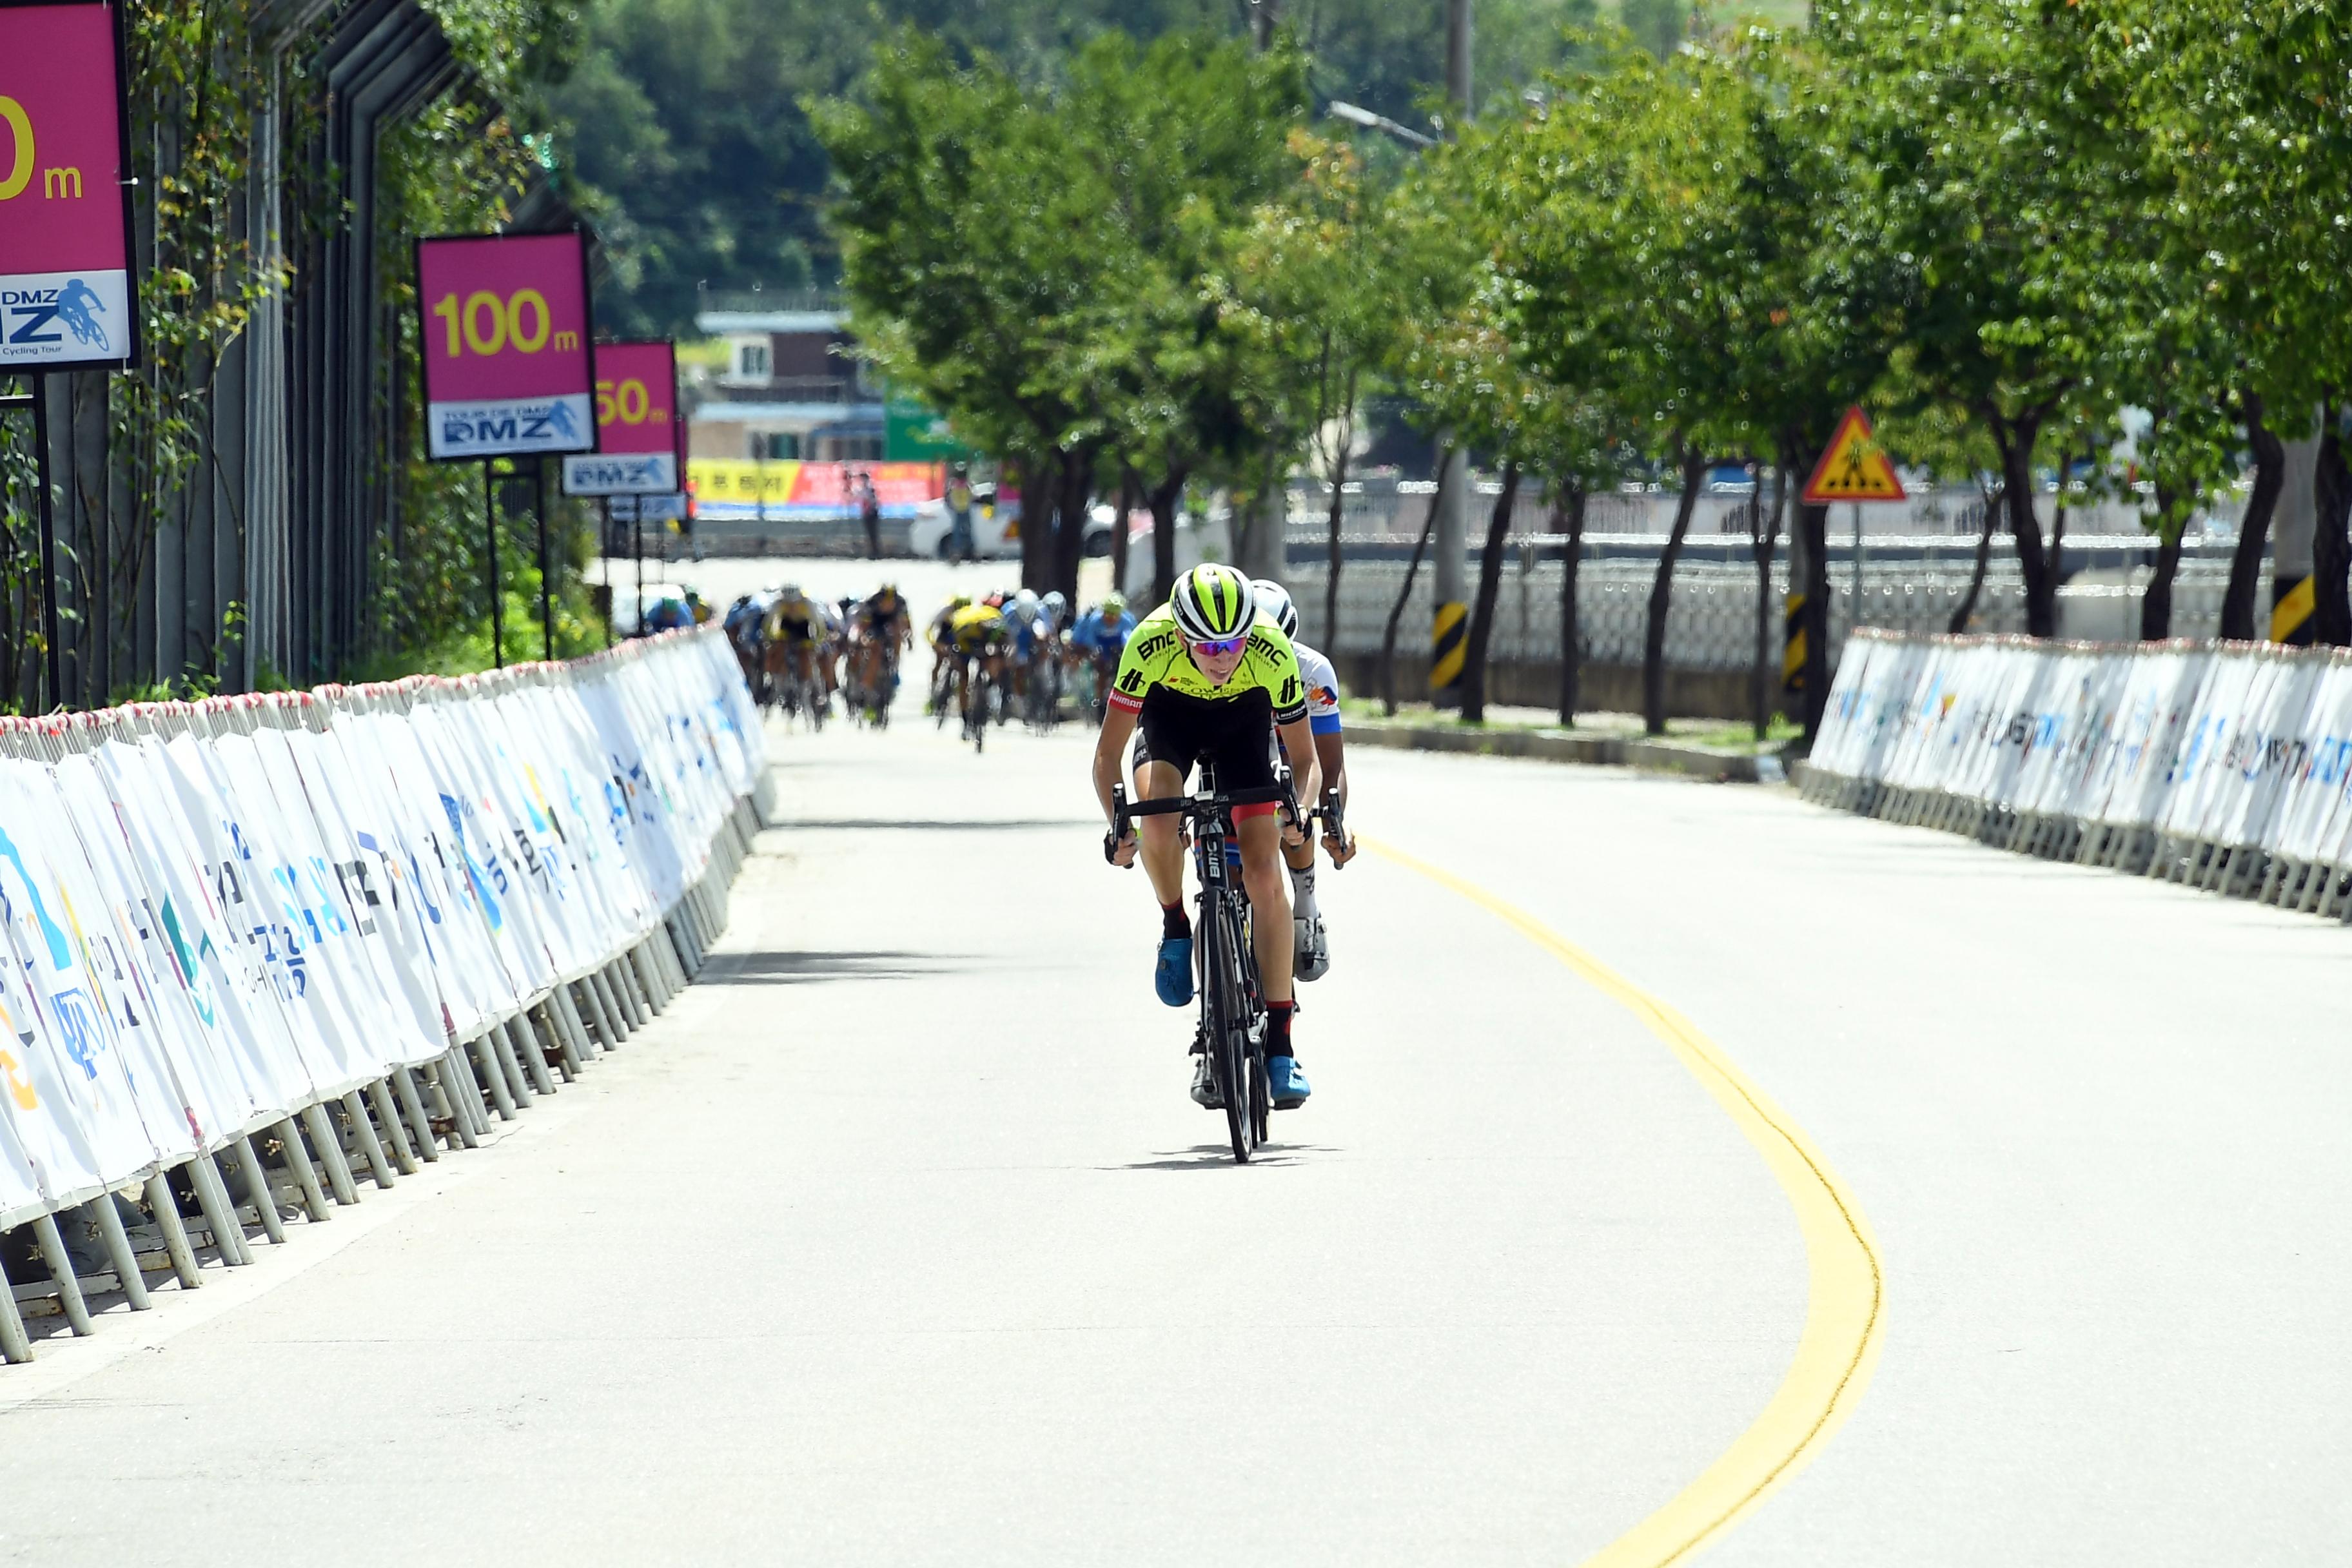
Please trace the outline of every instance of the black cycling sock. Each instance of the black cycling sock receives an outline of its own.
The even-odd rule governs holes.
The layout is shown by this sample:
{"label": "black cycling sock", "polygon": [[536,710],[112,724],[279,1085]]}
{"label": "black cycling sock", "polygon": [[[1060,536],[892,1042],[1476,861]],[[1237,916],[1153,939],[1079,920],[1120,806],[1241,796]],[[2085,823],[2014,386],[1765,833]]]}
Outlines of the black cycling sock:
{"label": "black cycling sock", "polygon": [[1163,905],[1163,939],[1190,938],[1192,932],[1189,916],[1181,902]]}
{"label": "black cycling sock", "polygon": [[1295,1010],[1295,1002],[1269,1002],[1267,1005],[1268,1020],[1265,1051],[1267,1058],[1292,1056],[1291,1029]]}

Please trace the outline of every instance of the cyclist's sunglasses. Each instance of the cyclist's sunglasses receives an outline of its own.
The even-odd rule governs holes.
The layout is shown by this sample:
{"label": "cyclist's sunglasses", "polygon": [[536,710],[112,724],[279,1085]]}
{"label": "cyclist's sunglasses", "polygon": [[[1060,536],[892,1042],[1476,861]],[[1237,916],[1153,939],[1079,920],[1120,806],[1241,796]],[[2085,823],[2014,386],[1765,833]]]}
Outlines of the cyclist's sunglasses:
{"label": "cyclist's sunglasses", "polygon": [[1194,641],[1190,645],[1193,652],[1202,658],[1218,658],[1239,652],[1247,645],[1248,635],[1244,633],[1228,638],[1206,641]]}

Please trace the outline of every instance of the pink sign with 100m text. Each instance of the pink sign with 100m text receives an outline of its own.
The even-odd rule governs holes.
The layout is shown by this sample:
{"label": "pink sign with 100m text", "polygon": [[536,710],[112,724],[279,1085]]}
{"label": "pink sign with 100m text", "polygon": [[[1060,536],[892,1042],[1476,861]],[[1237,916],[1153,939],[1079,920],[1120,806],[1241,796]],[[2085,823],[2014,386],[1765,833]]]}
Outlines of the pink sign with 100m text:
{"label": "pink sign with 100m text", "polygon": [[437,460],[474,460],[500,456],[596,451],[589,333],[590,310],[583,237],[577,230],[548,235],[425,238],[416,247],[429,454]]}

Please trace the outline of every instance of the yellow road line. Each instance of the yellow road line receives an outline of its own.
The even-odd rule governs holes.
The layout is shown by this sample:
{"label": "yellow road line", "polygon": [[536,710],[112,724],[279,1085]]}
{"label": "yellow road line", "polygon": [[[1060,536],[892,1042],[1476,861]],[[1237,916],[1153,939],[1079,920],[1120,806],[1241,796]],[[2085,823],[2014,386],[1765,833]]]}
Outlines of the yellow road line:
{"label": "yellow road line", "polygon": [[1367,837],[1363,847],[1465,897],[1508,923],[1633,1016],[1668,1047],[1736,1122],[1780,1182],[1796,1215],[1806,1245],[1810,1273],[1809,1304],[1803,1332],[1783,1381],[1758,1417],[1701,1475],[1659,1510],[1587,1560],[1584,1568],[1658,1568],[1686,1562],[1810,1462],[1858,1403],[1876,1362],[1883,1336],[1885,1285],[1878,1251],[1855,1198],[1804,1133],[1691,1022],[1531,916],[1457,876]]}

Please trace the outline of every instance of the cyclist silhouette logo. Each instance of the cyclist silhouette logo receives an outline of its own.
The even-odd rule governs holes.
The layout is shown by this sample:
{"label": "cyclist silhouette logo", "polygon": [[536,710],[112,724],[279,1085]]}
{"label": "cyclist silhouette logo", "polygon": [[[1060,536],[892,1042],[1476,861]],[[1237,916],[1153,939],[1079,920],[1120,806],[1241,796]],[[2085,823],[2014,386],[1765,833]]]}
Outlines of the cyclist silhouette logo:
{"label": "cyclist silhouette logo", "polygon": [[110,338],[98,319],[106,313],[99,296],[83,279],[71,279],[59,291],[56,307],[58,318],[65,323],[79,342],[105,353],[111,353]]}

